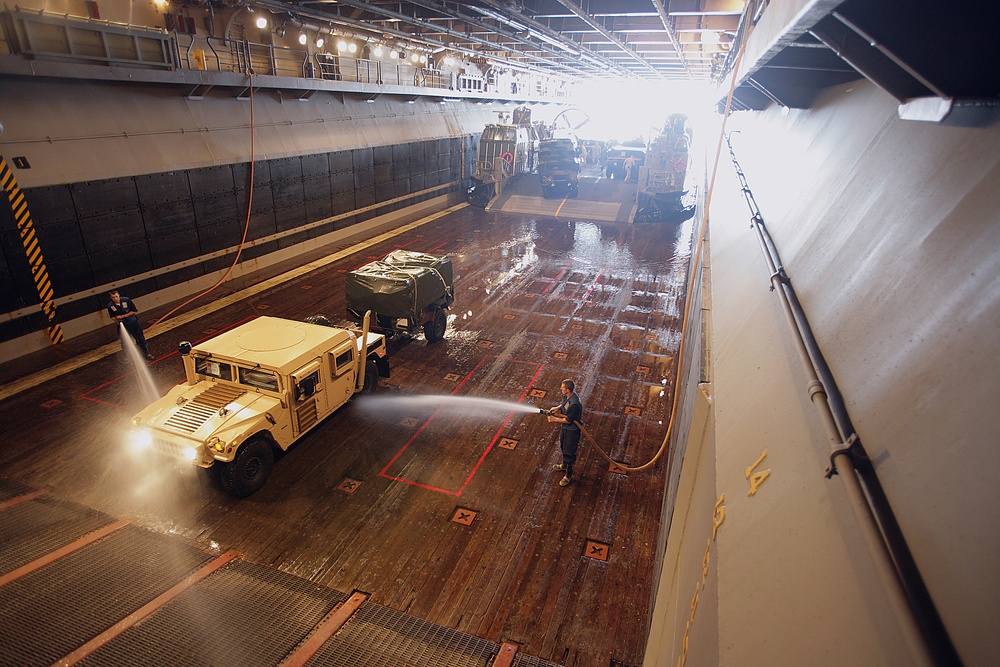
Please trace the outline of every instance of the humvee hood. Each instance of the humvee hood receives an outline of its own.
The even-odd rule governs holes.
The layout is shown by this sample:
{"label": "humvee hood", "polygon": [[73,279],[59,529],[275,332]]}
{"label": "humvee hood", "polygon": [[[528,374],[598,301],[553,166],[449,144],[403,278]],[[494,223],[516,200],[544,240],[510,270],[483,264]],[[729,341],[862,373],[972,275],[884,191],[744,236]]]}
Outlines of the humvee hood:
{"label": "humvee hood", "polygon": [[179,386],[155,403],[149,406],[137,416],[142,426],[172,433],[203,442],[221,430],[237,426],[240,422],[258,418],[262,414],[280,405],[278,398],[248,390],[246,387],[221,383],[201,382],[193,386]]}

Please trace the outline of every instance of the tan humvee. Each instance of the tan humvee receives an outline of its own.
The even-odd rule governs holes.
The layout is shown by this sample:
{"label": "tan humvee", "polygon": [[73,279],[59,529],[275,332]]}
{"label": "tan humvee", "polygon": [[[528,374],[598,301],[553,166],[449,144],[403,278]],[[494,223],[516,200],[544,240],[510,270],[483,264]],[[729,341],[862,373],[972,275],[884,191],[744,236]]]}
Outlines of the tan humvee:
{"label": "tan humvee", "polygon": [[313,318],[313,322],[300,322],[270,317],[260,317],[192,347],[188,342],[180,344],[187,380],[133,417],[129,440],[136,450],[149,449],[207,468],[219,464],[221,482],[226,491],[240,498],[250,495],[263,485],[271,470],[276,449],[284,450],[360,391],[374,392],[380,376],[390,376],[384,336],[369,332],[369,318],[365,317],[363,331],[346,330],[315,322],[326,318]]}

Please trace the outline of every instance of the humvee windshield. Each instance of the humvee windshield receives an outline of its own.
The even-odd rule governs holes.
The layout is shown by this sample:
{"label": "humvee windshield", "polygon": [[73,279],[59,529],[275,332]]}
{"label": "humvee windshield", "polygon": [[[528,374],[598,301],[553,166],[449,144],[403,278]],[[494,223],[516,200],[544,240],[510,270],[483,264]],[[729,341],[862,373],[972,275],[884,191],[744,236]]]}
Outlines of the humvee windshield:
{"label": "humvee windshield", "polygon": [[279,391],[278,379],[275,373],[259,369],[248,369],[239,367],[239,382],[246,385],[257,388],[275,392]]}
{"label": "humvee windshield", "polygon": [[225,380],[232,381],[232,368],[229,364],[218,362],[208,358],[196,358],[195,372],[198,374]]}

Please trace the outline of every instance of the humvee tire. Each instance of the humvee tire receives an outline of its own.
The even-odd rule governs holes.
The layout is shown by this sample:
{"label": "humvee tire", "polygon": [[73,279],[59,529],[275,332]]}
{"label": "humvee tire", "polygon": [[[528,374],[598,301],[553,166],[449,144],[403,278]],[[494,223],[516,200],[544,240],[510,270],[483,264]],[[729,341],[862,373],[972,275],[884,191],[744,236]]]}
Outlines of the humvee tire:
{"label": "humvee tire", "polygon": [[241,498],[248,497],[260,488],[266,481],[271,471],[273,464],[273,452],[270,445],[264,437],[257,436],[240,446],[232,462],[223,464],[220,473],[220,481],[225,490],[232,495]]}
{"label": "humvee tire", "polygon": [[378,369],[375,361],[370,359],[366,362],[364,382],[362,392],[369,394],[374,393],[377,389],[379,381]]}
{"label": "humvee tire", "polygon": [[436,342],[443,339],[446,331],[447,323],[447,316],[444,310],[439,308],[435,310],[431,320],[423,324],[424,334],[428,343]]}

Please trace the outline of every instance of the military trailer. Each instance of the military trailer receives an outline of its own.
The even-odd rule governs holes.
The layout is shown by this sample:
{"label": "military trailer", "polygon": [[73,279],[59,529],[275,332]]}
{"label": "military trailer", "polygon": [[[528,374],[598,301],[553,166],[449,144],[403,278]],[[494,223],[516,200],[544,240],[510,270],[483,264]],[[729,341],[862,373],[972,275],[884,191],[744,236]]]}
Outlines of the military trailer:
{"label": "military trailer", "polygon": [[205,468],[218,467],[223,488],[236,497],[247,497],[261,487],[270,474],[276,451],[286,449],[359,392],[374,392],[380,377],[390,376],[384,335],[370,332],[367,321],[360,331],[270,317],[260,317],[194,346],[186,342],[179,345],[187,379],[133,417],[129,438],[133,450],[145,454],[151,451],[180,462]]}
{"label": "military trailer", "polygon": [[432,343],[441,340],[445,335],[447,324],[447,309],[455,302],[452,265],[449,257],[401,250],[395,250],[383,259],[369,263],[347,274],[345,289],[348,313],[356,321],[360,320],[365,312],[372,312],[372,329],[389,336],[405,333],[415,335],[422,329],[427,342]]}

